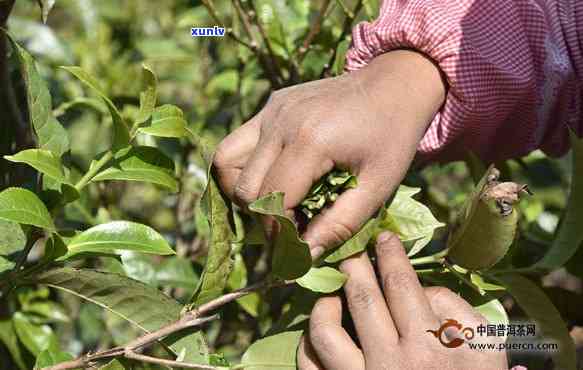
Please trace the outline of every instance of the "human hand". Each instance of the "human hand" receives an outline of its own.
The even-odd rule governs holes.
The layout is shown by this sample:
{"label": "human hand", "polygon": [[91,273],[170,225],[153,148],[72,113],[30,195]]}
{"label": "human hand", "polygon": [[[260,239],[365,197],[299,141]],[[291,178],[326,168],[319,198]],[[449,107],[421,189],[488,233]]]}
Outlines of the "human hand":
{"label": "human hand", "polygon": [[[389,233],[384,233],[379,236],[376,247],[377,261],[382,290],[377,281],[373,267],[365,252],[342,262],[340,268],[349,277],[344,287],[350,312],[360,343],[360,349],[352,340],[342,326],[342,303],[338,296],[323,297],[317,302],[311,314],[309,334],[303,337],[298,352],[298,367],[302,370],[316,370],[427,369],[452,370],[481,369],[497,370],[508,368],[504,351],[476,351],[463,344],[456,348],[445,348],[428,330],[438,329],[446,319],[455,319],[467,327],[474,328],[481,324],[487,324],[486,320],[465,301],[450,290],[440,287],[422,287],[398,237]],[[451,342],[460,333],[454,329],[444,333]],[[489,337],[493,342],[501,338]]]}
{"label": "human hand", "polygon": [[214,162],[220,185],[227,195],[243,206],[270,192],[281,191],[285,193],[285,208],[289,211],[302,201],[315,181],[335,167],[349,170],[358,177],[358,186],[343,193],[329,209],[312,219],[303,237],[308,243],[314,256],[320,255],[325,249],[338,245],[352,236],[392,194],[406,173],[425,130],[444,100],[445,89],[438,68],[419,53],[402,50],[381,55],[362,70],[334,78],[324,79],[282,89],[272,94],[267,104],[256,116],[225,138],[217,149]]}

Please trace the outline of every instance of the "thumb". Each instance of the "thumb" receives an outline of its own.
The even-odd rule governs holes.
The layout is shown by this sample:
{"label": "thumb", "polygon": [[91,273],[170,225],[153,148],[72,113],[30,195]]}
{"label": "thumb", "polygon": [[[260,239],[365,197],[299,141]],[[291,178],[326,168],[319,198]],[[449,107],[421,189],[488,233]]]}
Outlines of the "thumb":
{"label": "thumb", "polygon": [[365,173],[358,175],[358,184],[356,188],[350,189],[341,194],[331,207],[324,210],[309,223],[303,238],[310,245],[312,256],[318,257],[328,249],[338,246],[353,236],[361,228],[364,223],[374,216],[377,210],[381,207],[397,185],[385,182],[377,176],[369,176]]}

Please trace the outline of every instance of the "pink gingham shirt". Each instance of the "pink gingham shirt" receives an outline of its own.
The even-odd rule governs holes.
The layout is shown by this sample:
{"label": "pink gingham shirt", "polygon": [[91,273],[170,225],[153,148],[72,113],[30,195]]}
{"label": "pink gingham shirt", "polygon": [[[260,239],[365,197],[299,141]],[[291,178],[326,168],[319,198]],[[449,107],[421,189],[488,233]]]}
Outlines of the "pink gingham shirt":
{"label": "pink gingham shirt", "polygon": [[549,155],[560,156],[569,149],[568,125],[581,137],[583,133],[583,0],[384,0],[379,17],[373,23],[363,22],[354,27],[352,45],[347,55],[346,71],[352,71],[363,67],[379,54],[399,48],[410,48],[423,52],[439,65],[449,85],[446,102],[435,117],[418,148],[418,155],[422,161],[431,159],[446,160],[462,159],[469,149],[488,162],[526,155],[532,150],[541,149]]}

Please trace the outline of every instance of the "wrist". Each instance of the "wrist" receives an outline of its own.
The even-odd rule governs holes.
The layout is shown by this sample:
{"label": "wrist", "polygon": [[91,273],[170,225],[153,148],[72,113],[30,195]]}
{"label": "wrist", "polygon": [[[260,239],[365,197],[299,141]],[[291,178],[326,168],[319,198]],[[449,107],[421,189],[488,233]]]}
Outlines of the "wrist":
{"label": "wrist", "polygon": [[353,73],[363,88],[378,101],[381,108],[389,101],[399,98],[399,106],[406,110],[410,110],[428,125],[445,101],[446,85],[440,69],[433,61],[420,52],[409,50],[396,50],[378,56],[362,69]]}

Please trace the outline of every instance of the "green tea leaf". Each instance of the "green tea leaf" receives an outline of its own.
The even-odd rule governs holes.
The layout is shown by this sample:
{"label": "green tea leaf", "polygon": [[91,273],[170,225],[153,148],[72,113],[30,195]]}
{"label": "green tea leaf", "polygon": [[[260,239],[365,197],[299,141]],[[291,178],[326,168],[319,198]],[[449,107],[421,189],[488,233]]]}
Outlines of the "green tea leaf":
{"label": "green tea leaf", "polygon": [[159,285],[176,287],[193,290],[197,285],[199,278],[194,271],[191,261],[185,258],[176,256],[172,256],[164,259],[157,267],[156,272],[156,279]]}
{"label": "green tea leaf", "polygon": [[503,274],[495,277],[508,291],[515,299],[518,304],[530,318],[536,322],[544,338],[555,340],[559,346],[559,351],[553,351],[551,355],[557,369],[576,369],[576,356],[575,347],[568,330],[558,311],[540,288],[531,281],[524,277],[517,274]]}
{"label": "green tea leaf", "polygon": [[[248,284],[247,273],[247,269],[243,258],[239,252],[234,257],[234,261],[233,268],[228,279],[228,289],[233,290],[244,288]],[[259,313],[259,307],[261,303],[261,296],[257,293],[251,293],[236,300],[243,310],[253,317],[257,317]]]}
{"label": "green tea leaf", "polygon": [[[85,269],[60,268],[41,273],[35,277],[34,281],[75,295],[82,299],[98,305],[130,323],[145,332],[150,332],[177,320],[180,316],[182,308],[180,304],[157,289],[119,274],[107,273]],[[189,363],[208,363],[208,349],[202,333],[196,332],[180,338],[167,338],[173,351],[177,354],[186,351]]]}
{"label": "green tea leaf", "polygon": [[253,317],[257,318],[259,316],[259,312],[262,302],[261,296],[257,293],[250,293],[236,300],[236,302],[240,305],[243,310]]}
{"label": "green tea leaf", "polygon": [[54,333],[48,325],[37,325],[31,322],[29,318],[24,314],[20,312],[16,312],[12,318],[15,330],[20,340],[29,351],[36,356],[37,356],[48,347],[51,341],[54,337]]}
{"label": "green tea leaf", "polygon": [[349,172],[337,169],[334,169],[313,184],[305,198],[296,209],[298,209],[305,214],[308,219],[311,219],[327,207],[332,205],[343,192],[357,186],[357,178]]}
{"label": "green tea leaf", "polygon": [[550,270],[563,266],[577,251],[580,245],[583,245],[583,234],[581,231],[583,228],[583,175],[583,138],[578,138],[575,133],[570,130],[570,134],[573,160],[572,165],[571,182],[570,193],[566,208],[556,237],[552,245],[543,258],[531,267],[536,268]]}
{"label": "green tea leaf", "polygon": [[116,153],[112,165],[96,175],[91,181],[116,180],[149,182],[163,186],[174,192],[178,192],[178,183],[175,177],[174,170],[174,162],[160,151],[157,148],[144,146],[130,147],[121,150]]}
{"label": "green tea leaf", "polygon": [[263,338],[255,342],[250,346],[242,357],[241,364],[244,365],[246,370],[263,370],[296,369],[296,353],[303,330],[298,331],[291,331],[283,332]]}
{"label": "green tea leaf", "polygon": [[231,366],[229,362],[224,356],[222,353],[215,353],[210,355],[210,365],[215,366],[222,366],[227,368]]}
{"label": "green tea leaf", "polygon": [[268,194],[249,205],[249,209],[254,212],[263,215],[269,215],[274,217],[280,225],[280,229],[273,241],[274,252],[273,253],[272,270],[273,274],[282,279],[289,280],[299,278],[308,272],[312,264],[311,256],[308,244],[300,238],[295,223],[285,215],[283,202],[284,198],[284,194],[280,192]]}
{"label": "green tea leaf", "polygon": [[67,244],[68,253],[61,259],[67,259],[77,254],[87,252],[116,254],[118,250],[129,250],[144,253],[163,255],[175,254],[165,239],[158,233],[150,227],[145,225],[127,221],[114,221],[109,223],[97,225],[73,237]]}
{"label": "green tea leaf", "polygon": [[0,341],[5,345],[13,360],[20,370],[26,370],[29,368],[26,364],[18,339],[12,320],[4,318],[0,318]]}
{"label": "green tea leaf", "polygon": [[27,238],[20,224],[0,219],[0,274],[13,268],[17,259],[20,255],[20,253],[25,247]]}
{"label": "green tea leaf", "polygon": [[140,109],[134,126],[137,127],[141,124],[147,121],[151,116],[154,110],[156,104],[157,98],[157,80],[156,76],[152,70],[147,65],[142,65],[143,75],[143,79],[147,89],[140,93]]}
{"label": "green tea leaf", "polygon": [[300,286],[313,291],[323,293],[331,293],[341,288],[344,284],[347,278],[344,274],[333,268],[329,267],[312,267],[305,275],[295,280]]}
{"label": "green tea leaf", "polygon": [[33,314],[41,317],[44,324],[45,323],[70,322],[70,319],[67,314],[64,308],[61,304],[51,301],[35,301],[29,304],[28,304],[22,308],[22,312],[29,314]]}
{"label": "green tea leaf", "polygon": [[31,191],[21,188],[8,188],[0,193],[0,219],[18,223],[36,226],[51,231],[55,231],[55,226],[48,210],[42,201]]}
{"label": "green tea leaf", "polygon": [[421,188],[413,187],[406,186],[401,184],[398,189],[397,191],[401,196],[406,197],[411,197],[417,194],[421,191]]}
{"label": "green tea leaf", "polygon": [[103,90],[99,87],[99,83],[95,78],[79,67],[73,66],[61,67],[72,74],[88,87],[100,96],[107,106],[111,115],[113,122],[113,129],[112,148],[114,152],[124,148],[130,143],[130,133],[128,127],[117,108]]}
{"label": "green tea leaf", "polygon": [[56,365],[62,362],[68,361],[73,359],[73,356],[68,353],[61,351],[58,344],[58,340],[51,340],[49,346],[38,355],[34,368],[35,370],[40,369],[51,366]]}
{"label": "green tea leaf", "polygon": [[234,261],[232,270],[229,276],[228,283],[229,288],[233,290],[239,289],[245,287],[247,284],[247,269],[244,262],[243,258],[240,253],[235,254],[233,259]]}
{"label": "green tea leaf", "polygon": [[62,103],[56,108],[52,111],[55,117],[60,117],[68,111],[75,108],[81,109],[90,109],[100,114],[107,114],[108,110],[107,106],[103,102],[97,98],[87,97],[76,97],[69,101]]}
{"label": "green tea leaf", "polygon": [[[132,251],[125,250],[123,251],[119,251],[122,264],[122,269],[126,276],[152,286],[157,286],[156,271],[156,262],[153,258],[154,256]],[[109,259],[109,263],[115,263],[116,259]],[[118,272],[114,270],[107,270],[111,272]]]}
{"label": "green tea leaf", "polygon": [[12,162],[27,164],[44,174],[61,183],[67,182],[64,172],[60,157],[54,153],[48,150],[38,149],[27,149],[15,154],[11,156],[4,156],[4,158]]}
{"label": "green tea leaf", "polygon": [[357,233],[335,250],[325,257],[325,261],[329,263],[336,263],[349,257],[366,249],[368,243],[375,233],[379,222],[379,218],[375,218],[368,221]]}
{"label": "green tea leaf", "polygon": [[29,118],[37,138],[37,147],[51,151],[59,157],[69,150],[69,140],[67,132],[52,114],[52,104],[51,97],[46,83],[39,74],[32,56],[15,42],[11,35],[7,34],[19,60],[21,73],[26,84],[26,94],[28,106]]}
{"label": "green tea leaf", "polygon": [[44,254],[40,262],[44,264],[46,263],[50,263],[65,255],[67,252],[67,247],[64,242],[61,236],[57,234],[53,234],[45,243],[45,247]]}
{"label": "green tea leaf", "polygon": [[120,360],[114,359],[113,359],[105,365],[101,367],[99,367],[99,370],[129,370]]}
{"label": "green tea leaf", "polygon": [[376,234],[386,230],[396,233],[404,244],[408,247],[408,255],[413,256],[423,249],[431,240],[435,229],[446,226],[434,217],[429,208],[412,198],[412,195],[419,191],[418,189],[404,187],[400,186],[387,210],[385,217],[379,223]]}
{"label": "green tea leaf", "polygon": [[499,325],[497,324],[509,325],[509,320],[508,316],[504,307],[499,300],[494,298],[490,297],[491,299],[483,303],[477,303],[472,305],[476,311],[477,311],[487,319],[489,323]]}
{"label": "green tea leaf", "polygon": [[13,260],[0,256],[0,275],[4,274],[3,273],[12,269],[15,267],[15,263]]}
{"label": "green tea leaf", "polygon": [[187,123],[183,116],[183,112],[177,107],[173,105],[167,104],[156,108],[153,112],[150,126],[140,128],[139,131],[140,132],[154,136],[163,137],[174,137],[178,138],[183,137],[190,137],[189,132],[187,129]]}
{"label": "green tea leaf", "polygon": [[470,273],[470,278],[471,282],[483,292],[488,291],[495,291],[504,290],[506,289],[502,286],[486,281],[482,276],[477,273]]}
{"label": "green tea leaf", "polygon": [[222,72],[213,76],[206,86],[206,93],[210,95],[221,93],[234,93],[237,89],[239,75],[236,70],[231,69]]}
{"label": "green tea leaf", "polygon": [[291,331],[294,330],[304,330],[308,329],[310,316],[317,301],[322,295],[318,293],[296,286],[289,301],[289,309],[283,313],[280,319],[270,328],[266,334],[267,337],[278,333]]}
{"label": "green tea leaf", "polygon": [[205,148],[203,152],[204,158],[207,165],[207,184],[201,202],[203,210],[206,214],[210,229],[210,239],[209,250],[202,275],[198,286],[192,299],[193,305],[197,306],[205,303],[221,295],[227,284],[229,276],[233,266],[233,261],[231,257],[231,244],[235,238],[235,234],[230,221],[230,202],[221,192],[213,175],[211,170],[213,154],[209,150]]}

